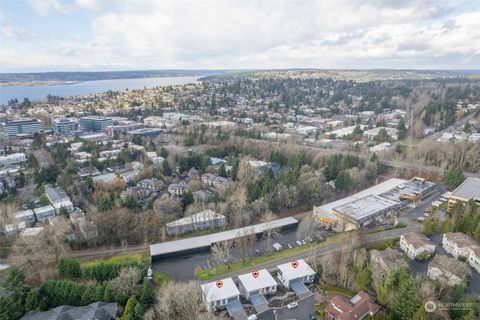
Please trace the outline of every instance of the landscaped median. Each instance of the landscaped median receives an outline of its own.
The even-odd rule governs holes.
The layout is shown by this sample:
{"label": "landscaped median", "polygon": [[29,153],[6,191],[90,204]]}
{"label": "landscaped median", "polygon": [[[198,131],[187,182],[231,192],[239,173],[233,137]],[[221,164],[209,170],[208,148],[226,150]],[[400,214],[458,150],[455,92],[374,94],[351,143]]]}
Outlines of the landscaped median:
{"label": "landscaped median", "polygon": [[301,245],[290,249],[286,249],[278,252],[274,252],[269,255],[256,257],[250,259],[246,261],[240,261],[227,265],[221,265],[214,268],[198,270],[195,275],[198,280],[207,280],[219,275],[225,274],[238,271],[252,267],[279,259],[285,258],[293,255],[305,252],[311,250],[328,243],[333,243],[337,241],[338,235],[332,237],[327,239],[327,241],[316,243],[312,243],[308,245]]}

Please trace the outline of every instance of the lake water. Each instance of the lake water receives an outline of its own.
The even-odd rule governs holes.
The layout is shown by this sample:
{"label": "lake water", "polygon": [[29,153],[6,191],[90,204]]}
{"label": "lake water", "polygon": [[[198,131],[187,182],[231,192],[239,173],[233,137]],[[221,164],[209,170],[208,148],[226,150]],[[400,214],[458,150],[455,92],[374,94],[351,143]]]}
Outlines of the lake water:
{"label": "lake water", "polygon": [[49,94],[55,96],[67,97],[70,96],[83,96],[91,94],[100,93],[110,90],[117,91],[123,91],[128,88],[129,90],[134,89],[150,88],[158,86],[178,85],[197,82],[198,77],[161,77],[157,78],[123,79],[89,81],[72,84],[62,85],[23,86],[0,87],[0,104],[6,104],[8,100],[17,98],[20,102],[26,97],[32,100],[38,100],[43,99]]}

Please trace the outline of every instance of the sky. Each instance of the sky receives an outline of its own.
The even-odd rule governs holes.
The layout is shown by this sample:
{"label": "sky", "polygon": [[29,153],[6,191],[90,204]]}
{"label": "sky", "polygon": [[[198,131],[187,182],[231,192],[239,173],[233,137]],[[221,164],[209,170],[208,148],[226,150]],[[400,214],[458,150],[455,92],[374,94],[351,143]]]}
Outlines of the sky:
{"label": "sky", "polygon": [[416,0],[331,0],[327,1],[289,0],[156,0],[0,0],[0,72],[84,71],[158,69],[203,69],[350,68],[359,69],[382,68],[405,69],[480,69],[480,1]]}

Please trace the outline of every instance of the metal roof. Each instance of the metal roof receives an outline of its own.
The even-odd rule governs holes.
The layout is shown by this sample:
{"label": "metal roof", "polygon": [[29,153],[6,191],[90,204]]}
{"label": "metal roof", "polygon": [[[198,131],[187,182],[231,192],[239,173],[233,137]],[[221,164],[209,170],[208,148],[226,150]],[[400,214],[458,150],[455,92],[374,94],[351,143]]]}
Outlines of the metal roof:
{"label": "metal roof", "polygon": [[467,201],[472,198],[476,199],[476,198],[480,199],[480,180],[479,178],[475,178],[469,177],[458,187],[453,192],[451,196],[455,198],[459,198],[463,200]]}
{"label": "metal roof", "polygon": [[150,245],[150,255],[154,256],[200,248],[208,247],[215,243],[231,240],[245,235],[262,233],[269,228],[280,228],[299,223],[297,222],[299,221],[291,217],[270,221],[268,224],[263,223],[245,227],[211,234],[202,236],[189,238],[173,241],[166,242]]}

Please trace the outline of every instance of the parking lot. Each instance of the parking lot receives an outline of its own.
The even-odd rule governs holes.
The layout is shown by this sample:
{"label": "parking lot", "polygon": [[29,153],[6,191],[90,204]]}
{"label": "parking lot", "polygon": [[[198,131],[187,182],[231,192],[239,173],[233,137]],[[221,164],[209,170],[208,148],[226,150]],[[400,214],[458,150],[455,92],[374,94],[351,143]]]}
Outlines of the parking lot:
{"label": "parking lot", "polygon": [[[195,270],[197,267],[208,268],[214,268],[219,262],[214,261],[210,252],[200,252],[182,257],[177,257],[154,262],[153,267],[154,271],[161,271],[170,275],[175,280],[187,281],[195,279]],[[279,235],[270,241],[271,245],[277,243],[281,245],[283,250],[284,249],[304,244],[298,240],[299,236],[296,229],[289,229],[287,230],[281,231]],[[264,239],[260,239],[254,243],[252,250],[253,255],[254,254],[260,255],[266,252],[266,242]],[[235,247],[231,248],[231,257],[232,261],[237,261],[241,259]],[[318,232],[325,238],[333,233],[323,229]],[[178,268],[179,264],[183,267]],[[272,245],[272,250],[274,250]]]}

